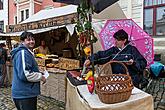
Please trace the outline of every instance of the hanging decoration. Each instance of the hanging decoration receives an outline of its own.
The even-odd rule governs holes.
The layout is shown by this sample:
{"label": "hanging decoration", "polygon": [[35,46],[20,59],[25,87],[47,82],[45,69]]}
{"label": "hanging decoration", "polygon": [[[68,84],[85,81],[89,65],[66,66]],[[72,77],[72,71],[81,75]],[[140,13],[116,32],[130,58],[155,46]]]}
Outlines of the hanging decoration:
{"label": "hanging decoration", "polygon": [[94,43],[98,40],[97,39],[94,35],[92,27],[91,18],[92,12],[93,14],[93,9],[91,5],[89,4],[89,0],[81,0],[80,4],[78,6],[77,11],[78,15],[78,19],[76,27],[76,31],[78,36],[79,36],[79,42],[83,48],[84,48],[92,43]]}

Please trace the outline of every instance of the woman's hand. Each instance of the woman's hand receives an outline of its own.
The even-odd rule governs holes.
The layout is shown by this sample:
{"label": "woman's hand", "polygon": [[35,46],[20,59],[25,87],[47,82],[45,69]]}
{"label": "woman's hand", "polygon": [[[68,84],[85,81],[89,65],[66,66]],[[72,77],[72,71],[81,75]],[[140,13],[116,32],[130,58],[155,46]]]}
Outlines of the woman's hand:
{"label": "woman's hand", "polygon": [[91,63],[89,59],[87,59],[84,63],[84,64],[86,67],[90,65],[90,63]]}
{"label": "woman's hand", "polygon": [[131,59],[127,62],[126,63],[127,65],[131,65],[135,62],[133,61],[135,60]]}

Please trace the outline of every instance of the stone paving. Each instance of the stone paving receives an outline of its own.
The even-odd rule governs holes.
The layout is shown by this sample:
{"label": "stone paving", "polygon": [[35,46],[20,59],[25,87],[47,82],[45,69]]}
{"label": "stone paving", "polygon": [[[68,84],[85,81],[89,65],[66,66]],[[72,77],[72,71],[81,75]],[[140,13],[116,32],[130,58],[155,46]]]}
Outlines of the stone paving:
{"label": "stone paving", "polygon": [[[62,102],[60,102],[52,98],[43,96],[39,96],[38,99],[38,103],[37,103],[38,105],[37,106],[38,110],[65,110],[65,104]],[[7,88],[0,88],[0,110],[16,110],[15,106],[11,98],[11,88],[9,87]]]}
{"label": "stone paving", "polygon": [[153,96],[154,102],[154,110],[165,110],[165,78],[156,78],[158,79],[153,79],[149,82],[151,82],[150,85],[145,91]]}
{"label": "stone paving", "polygon": [[[145,91],[153,96],[154,102],[154,110],[165,110],[165,78],[160,78],[156,79],[152,79],[150,85],[146,89]],[[38,99],[38,104],[37,106],[38,110],[65,110],[65,104],[62,102],[60,102],[52,98],[43,96],[39,96]],[[11,88],[9,87],[7,88],[0,88],[0,110],[16,110],[16,109],[12,101],[11,96]]]}

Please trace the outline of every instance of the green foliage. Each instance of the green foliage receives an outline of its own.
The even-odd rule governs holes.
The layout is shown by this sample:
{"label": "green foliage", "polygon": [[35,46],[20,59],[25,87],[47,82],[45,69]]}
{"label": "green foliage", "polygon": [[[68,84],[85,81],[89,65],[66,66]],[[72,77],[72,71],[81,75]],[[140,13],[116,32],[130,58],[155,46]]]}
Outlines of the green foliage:
{"label": "green foliage", "polygon": [[85,30],[89,30],[92,29],[92,25],[90,21],[86,21],[84,24],[84,26]]}
{"label": "green foliage", "polygon": [[91,33],[92,27],[91,19],[90,17],[92,14],[92,7],[94,7],[90,5],[88,0],[81,0],[81,2],[77,9],[78,17],[77,26],[76,24],[76,29],[77,33],[86,33],[85,35],[87,36],[85,36],[91,43],[95,43],[97,40],[98,39],[94,36],[95,35]]}

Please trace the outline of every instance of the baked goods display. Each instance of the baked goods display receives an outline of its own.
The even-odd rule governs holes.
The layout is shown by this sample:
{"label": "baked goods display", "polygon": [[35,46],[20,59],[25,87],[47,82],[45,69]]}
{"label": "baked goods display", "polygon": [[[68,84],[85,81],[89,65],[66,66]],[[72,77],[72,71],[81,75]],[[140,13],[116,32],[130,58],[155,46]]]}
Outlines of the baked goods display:
{"label": "baked goods display", "polygon": [[35,54],[36,60],[39,66],[42,66],[48,68],[56,68],[64,70],[70,70],[79,69],[80,65],[80,61],[78,60],[66,58],[60,57],[57,56],[59,55],[49,55],[39,54]]}

